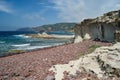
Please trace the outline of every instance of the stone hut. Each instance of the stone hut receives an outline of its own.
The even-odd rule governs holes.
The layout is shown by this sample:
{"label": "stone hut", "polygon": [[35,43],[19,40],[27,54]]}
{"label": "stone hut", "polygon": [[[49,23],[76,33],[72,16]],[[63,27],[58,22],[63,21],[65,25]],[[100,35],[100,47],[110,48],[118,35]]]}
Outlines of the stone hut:
{"label": "stone hut", "polygon": [[120,10],[116,11],[109,12],[107,13],[102,16],[92,19],[86,19],[79,24],[77,24],[74,26],[75,38],[74,42],[76,43],[79,42],[83,41],[85,39],[90,39],[94,40],[107,41],[109,42],[118,41],[119,43],[120,39]]}

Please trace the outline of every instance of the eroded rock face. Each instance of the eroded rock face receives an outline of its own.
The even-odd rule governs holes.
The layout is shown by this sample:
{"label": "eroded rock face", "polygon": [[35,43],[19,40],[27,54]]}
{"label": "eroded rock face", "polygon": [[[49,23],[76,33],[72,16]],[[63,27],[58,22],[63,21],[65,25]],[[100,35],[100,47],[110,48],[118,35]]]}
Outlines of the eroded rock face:
{"label": "eroded rock face", "polygon": [[115,45],[108,47],[102,47],[98,48],[93,52],[90,54],[83,56],[77,60],[71,61],[67,64],[61,64],[55,65],[49,70],[55,72],[55,80],[62,80],[64,77],[64,72],[67,72],[69,76],[70,75],[75,75],[73,76],[77,75],[78,70],[79,72],[83,72],[83,71],[85,72],[92,73],[98,77],[100,79],[104,77],[104,79],[107,78],[116,79],[116,78],[120,79],[119,76],[120,78],[120,43],[116,43]]}
{"label": "eroded rock face", "polygon": [[[74,26],[75,38],[74,42],[77,43],[77,42],[81,42],[82,39],[93,39],[91,40],[99,39],[101,41],[106,41],[111,42],[116,41],[120,41],[120,35],[119,37],[120,31],[120,10],[116,11],[112,11],[107,13],[102,16],[96,17],[98,18],[91,19],[87,19],[83,20],[80,24],[77,24]],[[81,38],[79,40],[78,38],[78,34]]]}
{"label": "eroded rock face", "polygon": [[83,40],[83,38],[81,36],[77,35],[74,40],[74,43],[82,42]]}

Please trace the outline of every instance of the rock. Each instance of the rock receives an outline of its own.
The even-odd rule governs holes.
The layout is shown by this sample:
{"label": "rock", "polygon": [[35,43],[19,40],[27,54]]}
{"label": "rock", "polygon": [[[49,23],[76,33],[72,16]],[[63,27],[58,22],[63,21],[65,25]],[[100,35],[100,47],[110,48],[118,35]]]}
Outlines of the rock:
{"label": "rock", "polygon": [[87,32],[84,37],[84,39],[90,39],[91,38],[89,34]]}
{"label": "rock", "polygon": [[[96,40],[97,39],[101,41],[113,42],[115,41],[120,42],[120,26],[119,28],[120,24],[120,10],[116,10],[118,11],[113,11],[106,13],[103,15],[96,18],[90,19],[86,19],[84,20],[80,23],[75,25],[74,28],[75,36],[74,43],[80,42],[85,39],[85,40],[88,39]],[[80,39],[79,37],[80,35]]]}
{"label": "rock", "polygon": [[120,77],[120,51],[119,53],[120,49],[120,43],[116,43],[115,45],[108,47],[102,47],[98,48],[93,52],[90,54],[83,56],[77,60],[71,61],[67,64],[62,64],[54,65],[51,69],[50,67],[50,71],[53,70],[51,71],[55,72],[55,80],[62,80],[64,77],[64,73],[65,71],[69,73],[68,75],[77,75],[77,71],[81,71],[80,72],[84,71],[89,73],[90,72],[91,72],[96,75],[99,79],[103,77],[105,78],[109,77],[108,78],[110,77],[115,78],[115,79]]}
{"label": "rock", "polygon": [[75,37],[74,43],[82,42],[83,40],[81,36],[76,36],[78,37]]}
{"label": "rock", "polygon": [[55,80],[55,77],[53,76],[48,75],[44,80]]}

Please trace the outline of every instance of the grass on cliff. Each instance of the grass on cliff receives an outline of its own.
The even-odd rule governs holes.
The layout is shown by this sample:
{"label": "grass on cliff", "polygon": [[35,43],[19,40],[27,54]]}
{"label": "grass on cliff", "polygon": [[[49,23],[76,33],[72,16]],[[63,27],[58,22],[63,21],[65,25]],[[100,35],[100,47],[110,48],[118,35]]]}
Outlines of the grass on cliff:
{"label": "grass on cliff", "polygon": [[97,48],[102,47],[99,45],[92,45],[90,46],[89,47],[89,53],[91,53]]}
{"label": "grass on cliff", "polygon": [[84,55],[92,53],[94,51],[96,50],[94,49],[101,47],[100,45],[91,45],[87,48],[89,49],[85,52],[80,53],[79,56],[80,57]]}

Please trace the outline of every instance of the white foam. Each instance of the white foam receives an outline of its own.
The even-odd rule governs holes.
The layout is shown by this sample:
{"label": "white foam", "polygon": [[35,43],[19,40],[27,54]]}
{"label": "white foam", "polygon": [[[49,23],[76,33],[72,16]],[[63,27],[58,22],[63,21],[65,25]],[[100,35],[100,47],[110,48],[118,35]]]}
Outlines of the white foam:
{"label": "white foam", "polygon": [[22,47],[17,48],[17,50],[32,50],[44,48],[51,47],[51,45],[47,45],[45,46],[34,46]]}
{"label": "white foam", "polygon": [[63,45],[63,43],[59,43],[59,44],[45,45],[37,46],[28,46],[18,47],[17,50],[32,50],[39,49],[46,48],[54,46]]}
{"label": "white foam", "polygon": [[22,35],[13,35],[16,37],[26,38],[30,38],[30,36]]}
{"label": "white foam", "polygon": [[63,43],[57,43],[59,44],[55,43],[57,44],[51,44],[47,45],[43,44],[45,45],[35,46],[30,46],[30,44],[25,44],[15,45],[11,45],[17,48],[14,49],[16,50],[32,50],[39,49],[46,48],[50,47],[55,46],[63,45]]}
{"label": "white foam", "polygon": [[1,44],[6,42],[4,41],[0,41]]}
{"label": "white foam", "polygon": [[25,44],[13,45],[11,46],[18,47],[23,47],[30,46],[30,42],[29,44]]}
{"label": "white foam", "polygon": [[58,38],[74,38],[74,35],[60,35],[52,34],[53,37]]}

